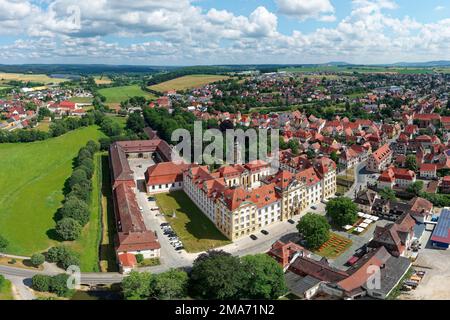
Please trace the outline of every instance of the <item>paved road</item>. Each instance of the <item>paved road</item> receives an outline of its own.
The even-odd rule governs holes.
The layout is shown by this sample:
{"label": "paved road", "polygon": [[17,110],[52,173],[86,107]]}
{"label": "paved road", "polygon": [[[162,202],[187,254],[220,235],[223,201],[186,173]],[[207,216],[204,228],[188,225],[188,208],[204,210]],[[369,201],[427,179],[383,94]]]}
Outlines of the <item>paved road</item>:
{"label": "paved road", "polygon": [[[108,284],[117,283],[121,282],[124,276],[118,273],[81,273],[81,283],[84,284],[94,285],[101,284]],[[51,275],[55,275],[60,272],[48,271],[38,271],[19,268],[0,265],[0,274],[7,276],[19,277],[25,279],[31,278],[37,274]]]}

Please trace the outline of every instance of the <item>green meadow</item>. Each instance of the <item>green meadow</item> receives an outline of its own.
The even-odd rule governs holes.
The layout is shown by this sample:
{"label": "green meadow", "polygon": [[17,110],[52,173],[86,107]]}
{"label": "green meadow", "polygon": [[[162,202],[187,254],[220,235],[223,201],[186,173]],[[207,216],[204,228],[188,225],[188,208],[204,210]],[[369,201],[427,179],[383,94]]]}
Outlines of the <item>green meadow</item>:
{"label": "green meadow", "polygon": [[113,87],[101,89],[99,91],[100,94],[106,97],[106,103],[119,103],[128,99],[132,97],[139,96],[144,97],[147,99],[152,99],[156,97],[150,93],[144,91],[137,85],[131,85],[129,86]]}
{"label": "green meadow", "polygon": [[[37,142],[30,143],[0,144],[0,234],[9,240],[8,253],[29,256],[34,253],[44,251],[59,242],[52,239],[52,230],[55,226],[54,216],[64,197],[63,190],[66,179],[71,175],[73,162],[80,148],[90,140],[97,140],[104,136],[95,125],[73,131],[59,137]],[[100,227],[98,215],[98,196],[93,194],[91,222],[86,226],[80,239],[75,242],[68,244],[81,253],[82,269],[89,270],[95,268],[98,236]],[[94,192],[98,191],[96,175],[93,182]]]}

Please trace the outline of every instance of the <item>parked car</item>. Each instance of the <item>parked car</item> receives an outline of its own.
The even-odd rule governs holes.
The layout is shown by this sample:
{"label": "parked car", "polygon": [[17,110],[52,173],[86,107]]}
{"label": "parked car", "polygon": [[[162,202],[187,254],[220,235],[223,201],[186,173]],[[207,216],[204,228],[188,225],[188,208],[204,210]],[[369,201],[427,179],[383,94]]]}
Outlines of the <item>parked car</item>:
{"label": "parked car", "polygon": [[182,246],[178,246],[174,248],[176,249],[174,250],[179,251],[184,249],[184,246],[180,245]]}
{"label": "parked car", "polygon": [[353,256],[345,263],[349,266],[353,266],[360,258],[359,257],[354,255],[355,256]]}
{"label": "parked car", "polygon": [[295,224],[295,221],[291,219],[287,220],[290,224]]}
{"label": "parked car", "polygon": [[312,211],[313,210],[317,210],[317,207],[313,205],[314,206],[311,206]]}
{"label": "parked car", "polygon": [[155,201],[155,198],[153,197],[148,197],[148,199],[147,197],[148,201]]}
{"label": "parked car", "polygon": [[153,207],[149,209],[152,211],[155,211],[160,209],[157,207]]}
{"label": "parked car", "polygon": [[265,235],[268,235],[270,233],[266,230],[261,230],[261,233]]}
{"label": "parked car", "polygon": [[140,211],[143,211],[143,209],[140,205],[139,207]]}
{"label": "parked car", "polygon": [[169,223],[161,223],[160,225],[161,227],[168,226],[169,226]]}
{"label": "parked car", "polygon": [[253,240],[257,240],[259,238],[255,235],[253,234],[249,236],[251,237],[250,238]]}

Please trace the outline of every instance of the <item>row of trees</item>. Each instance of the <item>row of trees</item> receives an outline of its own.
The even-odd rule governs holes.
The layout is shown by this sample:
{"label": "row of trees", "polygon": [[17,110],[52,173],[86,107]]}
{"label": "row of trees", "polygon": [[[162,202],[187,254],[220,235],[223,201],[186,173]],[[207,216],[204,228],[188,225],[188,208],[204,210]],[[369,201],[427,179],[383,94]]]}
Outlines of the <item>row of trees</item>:
{"label": "row of trees", "polygon": [[199,256],[194,262],[192,270],[189,274],[184,271],[172,269],[164,273],[155,275],[147,273],[132,272],[129,277],[125,278],[122,283],[123,294],[126,299],[181,299],[188,296],[199,299],[217,299],[221,300],[232,299],[275,299],[287,293],[282,267],[273,259],[265,254],[252,255],[239,258],[223,251],[209,251]]}
{"label": "row of trees", "polygon": [[70,192],[67,192],[63,205],[57,217],[60,218],[56,226],[56,231],[59,237],[64,240],[77,240],[81,234],[82,228],[88,223],[90,218],[89,205],[92,188],[92,179],[95,167],[93,160],[94,155],[99,149],[99,144],[91,140],[87,143],[85,147],[81,148],[75,161],[75,167],[70,178],[68,180],[66,186]]}

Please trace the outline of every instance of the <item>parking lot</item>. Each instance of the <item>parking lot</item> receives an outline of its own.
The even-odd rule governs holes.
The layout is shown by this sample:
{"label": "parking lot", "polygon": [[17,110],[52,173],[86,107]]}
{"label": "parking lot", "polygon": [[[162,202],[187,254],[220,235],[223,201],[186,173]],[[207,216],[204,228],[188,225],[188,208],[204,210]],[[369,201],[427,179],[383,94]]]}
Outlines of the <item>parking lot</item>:
{"label": "parking lot", "polygon": [[450,262],[450,250],[440,250],[432,248],[429,244],[429,239],[432,232],[428,230],[424,234],[423,238],[427,245],[420,251],[417,259],[413,265],[416,270],[422,270],[426,272],[425,276],[416,289],[402,294],[400,295],[399,299],[406,300],[446,300],[450,299]]}

